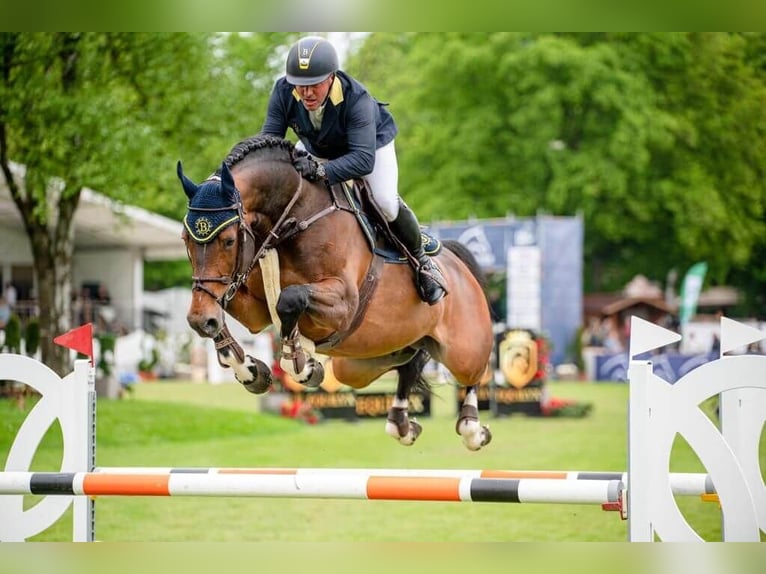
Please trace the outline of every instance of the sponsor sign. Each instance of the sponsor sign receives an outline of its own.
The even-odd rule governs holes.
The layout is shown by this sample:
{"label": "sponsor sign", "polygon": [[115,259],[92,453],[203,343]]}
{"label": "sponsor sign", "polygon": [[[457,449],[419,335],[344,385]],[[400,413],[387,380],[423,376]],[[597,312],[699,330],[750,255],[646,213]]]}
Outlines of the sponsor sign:
{"label": "sponsor sign", "polygon": [[[505,416],[516,413],[520,413],[534,416],[542,414],[541,403],[543,401],[547,363],[546,341],[529,329],[511,329],[501,334],[496,341],[497,368],[494,379],[489,375],[477,388],[479,410],[491,411],[494,416]],[[467,391],[465,387],[459,387],[457,394],[457,410],[459,411]]]}

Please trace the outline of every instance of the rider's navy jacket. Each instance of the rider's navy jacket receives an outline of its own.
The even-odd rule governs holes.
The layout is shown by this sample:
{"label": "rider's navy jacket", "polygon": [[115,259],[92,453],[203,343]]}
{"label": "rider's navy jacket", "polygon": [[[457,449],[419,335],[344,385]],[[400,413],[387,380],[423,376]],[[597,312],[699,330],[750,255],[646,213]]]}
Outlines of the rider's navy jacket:
{"label": "rider's navy jacket", "polygon": [[330,160],[325,166],[327,178],[330,184],[365,176],[372,172],[375,159],[375,150],[391,142],[398,132],[394,119],[384,104],[374,99],[362,84],[341,71],[337,71],[327,99],[320,131],[315,129],[297,91],[282,77],[275,83],[268,106],[266,119],[260,133],[281,137],[285,137],[287,128],[291,128],[303,143],[309,153],[319,158]]}

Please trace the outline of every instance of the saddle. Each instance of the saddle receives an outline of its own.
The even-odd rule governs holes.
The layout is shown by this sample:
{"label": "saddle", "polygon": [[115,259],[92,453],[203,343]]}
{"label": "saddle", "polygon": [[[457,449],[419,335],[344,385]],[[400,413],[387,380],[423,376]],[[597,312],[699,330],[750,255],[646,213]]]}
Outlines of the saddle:
{"label": "saddle", "polygon": [[[374,200],[366,182],[362,178],[339,183],[330,187],[330,192],[335,203],[354,213],[371,250],[375,254],[383,258],[385,263],[398,264],[408,263],[409,259],[404,248],[392,232],[380,208]],[[441,241],[421,229],[421,239],[426,255],[435,256],[442,250]]]}

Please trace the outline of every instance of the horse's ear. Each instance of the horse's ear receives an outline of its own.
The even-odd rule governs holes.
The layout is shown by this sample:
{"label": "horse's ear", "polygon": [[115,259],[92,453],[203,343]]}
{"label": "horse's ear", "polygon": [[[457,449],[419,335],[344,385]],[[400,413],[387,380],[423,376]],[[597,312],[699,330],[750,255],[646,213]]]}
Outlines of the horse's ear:
{"label": "horse's ear", "polygon": [[239,195],[235,185],[233,177],[225,162],[222,164],[220,172],[221,176],[221,186],[222,194],[226,200],[230,202],[232,205],[239,202]]}
{"label": "horse's ear", "polygon": [[179,160],[177,164],[177,173],[187,197],[191,200],[197,192],[198,188],[191,180],[184,175],[182,166],[182,162]]}

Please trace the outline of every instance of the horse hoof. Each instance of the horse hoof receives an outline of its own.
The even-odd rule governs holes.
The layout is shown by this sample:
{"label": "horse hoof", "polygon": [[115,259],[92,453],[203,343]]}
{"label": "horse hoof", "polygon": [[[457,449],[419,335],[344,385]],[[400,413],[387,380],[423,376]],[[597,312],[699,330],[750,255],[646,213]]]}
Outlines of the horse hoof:
{"label": "horse hoof", "polygon": [[398,425],[388,421],[386,425],[386,432],[404,446],[411,446],[422,433],[422,426],[416,420],[409,420],[409,424],[407,430],[404,434],[400,434]]}
{"label": "horse hoof", "polygon": [[322,363],[318,362],[311,358],[307,365],[311,368],[311,373],[307,381],[300,381],[305,386],[311,388],[316,388],[320,386],[324,379],[324,368]]}
{"label": "horse hoof", "polygon": [[270,382],[256,381],[251,382],[242,384],[246,390],[251,393],[256,394],[263,394],[269,390],[271,384]]}
{"label": "horse hoof", "polygon": [[478,421],[469,419],[460,420],[457,426],[459,433],[463,440],[464,445],[471,451],[477,451],[491,442],[492,436],[490,429],[487,425],[480,425]]}
{"label": "horse hoof", "polygon": [[237,374],[237,379],[244,387],[248,391],[254,394],[262,394],[268,391],[272,384],[272,375],[270,369],[262,362],[254,360],[253,364],[247,366],[247,373],[252,377],[247,380],[241,380]]}
{"label": "horse hoof", "polygon": [[407,446],[411,446],[422,432],[422,427],[415,419],[409,419],[406,409],[399,407],[391,407],[388,414],[385,430],[388,435],[395,439],[401,444]]}
{"label": "horse hoof", "polygon": [[414,420],[409,420],[409,430],[404,436],[399,438],[400,444],[407,446],[411,446],[416,440],[422,432],[422,426],[418,422]]}

